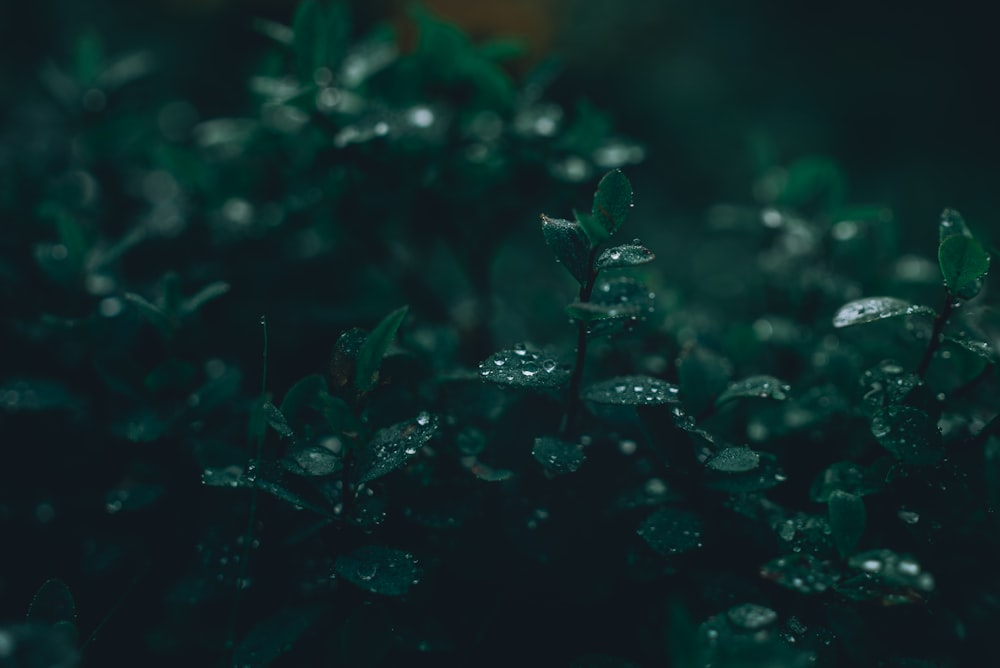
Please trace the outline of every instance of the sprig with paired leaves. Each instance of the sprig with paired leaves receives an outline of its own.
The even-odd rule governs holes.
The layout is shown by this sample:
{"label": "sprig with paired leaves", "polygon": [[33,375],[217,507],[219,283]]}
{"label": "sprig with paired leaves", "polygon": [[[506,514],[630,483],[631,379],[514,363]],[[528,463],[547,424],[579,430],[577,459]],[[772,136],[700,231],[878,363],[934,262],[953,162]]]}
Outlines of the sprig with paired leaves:
{"label": "sprig with paired leaves", "polygon": [[479,365],[480,375],[485,380],[507,386],[538,388],[556,388],[569,384],[567,403],[559,435],[539,437],[535,442],[533,453],[549,474],[572,472],[582,464],[584,456],[578,437],[580,413],[584,401],[596,404],[633,406],[662,404],[677,401],[677,388],[660,379],[639,375],[621,376],[583,387],[588,342],[593,335],[611,335],[628,329],[651,310],[653,295],[645,285],[629,276],[600,280],[602,271],[637,266],[653,261],[655,255],[637,240],[621,245],[607,245],[611,238],[622,226],[632,205],[633,192],[630,182],[619,169],[607,173],[598,184],[590,213],[575,211],[573,221],[541,215],[543,236],[557,258],[579,284],[578,299],[566,307],[577,328],[577,343],[572,367],[523,345],[496,353]]}

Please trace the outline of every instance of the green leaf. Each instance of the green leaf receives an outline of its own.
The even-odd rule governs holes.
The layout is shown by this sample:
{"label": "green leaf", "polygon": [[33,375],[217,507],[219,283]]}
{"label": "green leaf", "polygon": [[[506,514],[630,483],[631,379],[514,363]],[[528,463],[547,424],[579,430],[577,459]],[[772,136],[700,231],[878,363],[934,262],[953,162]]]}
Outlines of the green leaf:
{"label": "green leaf", "polygon": [[605,249],[599,256],[595,264],[598,269],[606,269],[636,266],[653,261],[656,257],[650,250],[641,244],[631,243]]}
{"label": "green leaf", "polygon": [[760,574],[762,578],[798,592],[806,594],[817,594],[825,592],[836,583],[840,576],[834,570],[829,562],[820,560],[808,553],[798,553],[775,558],[761,567]]}
{"label": "green leaf", "polygon": [[338,557],[334,564],[334,571],[346,580],[367,591],[386,596],[401,596],[406,594],[419,579],[420,571],[417,560],[410,554],[401,550],[379,546],[372,545],[359,548],[350,554]]}
{"label": "green leaf", "polygon": [[840,490],[835,490],[830,495],[828,501],[828,514],[834,542],[842,557],[846,557],[854,553],[864,532],[867,519],[865,504],[861,496]]}
{"label": "green leaf", "polygon": [[356,483],[362,484],[383,476],[400,467],[409,459],[436,433],[438,426],[438,418],[422,412],[418,417],[381,429],[374,434],[372,438],[359,452],[353,471]]}
{"label": "green leaf", "polygon": [[586,458],[582,445],[550,437],[541,437],[535,439],[532,455],[544,468],[547,475],[552,476],[574,472],[580,467]]}
{"label": "green leaf", "polygon": [[578,222],[564,219],[550,218],[542,213],[542,231],[546,242],[555,254],[557,261],[561,262],[576,280],[582,284],[590,280],[589,251],[587,236]]}
{"label": "green leaf", "polygon": [[665,381],[653,377],[640,375],[628,375],[616,377],[590,385],[582,392],[581,396],[584,400],[599,404],[622,405],[636,406],[641,405],[658,405],[678,402],[678,388]]}
{"label": "green leaf", "polygon": [[733,494],[757,492],[773,488],[786,480],[786,476],[780,468],[774,455],[766,452],[757,452],[758,458],[758,465],[754,468],[744,471],[730,471],[707,466],[704,478],[704,484],[708,488]]}
{"label": "green leaf", "polygon": [[614,234],[624,222],[632,205],[632,198],[633,194],[631,185],[624,173],[619,170],[612,170],[602,178],[594,195],[591,215],[605,230],[608,236]]}
{"label": "green leaf", "polygon": [[939,462],[944,456],[941,435],[933,418],[921,410],[906,405],[892,405],[879,410],[873,415],[871,423],[871,432],[882,446],[900,461],[914,465],[927,465]]}
{"label": "green leaf", "polygon": [[371,332],[365,340],[358,354],[355,372],[355,387],[361,392],[366,392],[372,389],[377,383],[382,359],[407,313],[408,307],[403,306],[387,315]]}
{"label": "green leaf", "polygon": [[833,319],[834,327],[839,328],[872,322],[884,319],[914,315],[921,315],[936,316],[935,311],[930,307],[912,304],[906,301],[891,297],[870,297],[852,301],[844,305],[838,310]]}
{"label": "green leaf", "polygon": [[939,226],[939,244],[944,242],[948,238],[954,236],[963,236],[969,238],[973,236],[966,223],[960,213],[954,209],[946,208],[941,214]]}
{"label": "green leaf", "polygon": [[540,388],[557,387],[568,382],[572,371],[555,358],[540,351],[532,351],[521,343],[512,349],[497,352],[479,365],[480,379],[502,385],[518,387]]}
{"label": "green leaf", "polygon": [[34,596],[29,606],[26,618],[27,623],[52,625],[62,622],[74,623],[76,619],[76,611],[74,599],[67,585],[59,579],[49,579],[43,583]]}
{"label": "green leaf", "polygon": [[760,454],[748,447],[726,447],[717,453],[705,462],[705,466],[711,470],[728,473],[742,473],[756,469],[760,464]]}
{"label": "green leaf", "polygon": [[309,84],[313,82],[315,71],[320,67],[324,65],[327,51],[327,38],[323,10],[318,0],[303,0],[299,5],[293,17],[292,28],[294,36],[294,46],[296,70],[299,81],[304,84]]}
{"label": "green leaf", "polygon": [[329,437],[316,444],[294,445],[280,462],[287,471],[297,475],[314,477],[331,475],[342,469],[343,459],[339,453],[342,448],[342,442],[335,437]]}
{"label": "green leaf", "polygon": [[352,328],[339,336],[335,344],[330,365],[330,372],[334,388],[338,390],[346,388],[349,384],[353,385],[356,375],[357,359],[368,335],[365,331],[359,328]]}
{"label": "green leaf", "polygon": [[264,416],[267,422],[276,432],[283,437],[291,437],[295,434],[281,411],[271,402],[266,402],[263,406],[263,410]]}
{"label": "green leaf", "polygon": [[644,521],[637,532],[655,551],[662,555],[667,556],[689,551],[701,547],[701,536],[703,529],[703,522],[694,513],[674,508],[664,507],[657,510]]}
{"label": "green leaf", "polygon": [[284,608],[271,617],[253,627],[242,640],[234,653],[233,665],[250,668],[261,668],[270,664],[276,659],[289,651],[319,618],[322,609],[319,605],[310,607]]}
{"label": "green leaf", "polygon": [[630,277],[623,276],[600,282],[593,291],[589,305],[576,302],[567,310],[572,317],[584,320],[589,323],[587,334],[593,336],[608,336],[630,331],[655,310],[655,296],[645,284]]}
{"label": "green leaf", "polygon": [[224,295],[230,290],[230,285],[225,282],[219,281],[207,285],[190,298],[184,300],[180,310],[182,315],[188,315],[197,311],[207,303]]}
{"label": "green leaf", "polygon": [[975,287],[977,281],[985,275],[989,269],[990,257],[976,239],[960,235],[947,236],[940,244],[938,255],[939,263],[946,288],[953,295],[968,299],[975,295],[979,290],[969,290]]}
{"label": "green leaf", "polygon": [[595,217],[590,214],[585,213],[574,210],[574,217],[584,232],[590,243],[590,248],[595,248],[609,239],[610,235],[603,224]]}
{"label": "green leaf", "polygon": [[280,410],[288,424],[294,431],[301,431],[306,423],[305,417],[308,409],[312,408],[313,404],[321,394],[327,392],[326,383],[322,376],[314,374],[305,377],[296,382],[286,393],[280,405]]}
{"label": "green leaf", "polygon": [[140,295],[127,291],[124,295],[125,300],[134,305],[142,317],[149,322],[164,339],[170,339],[176,331],[176,323],[163,309],[149,301]]}
{"label": "green leaf", "polygon": [[810,489],[810,497],[812,501],[819,503],[827,503],[834,492],[843,491],[855,496],[862,496],[876,493],[884,489],[886,476],[889,468],[892,464],[892,460],[886,456],[866,468],[853,462],[847,461],[836,462],[825,469],[816,479]]}
{"label": "green leaf", "polygon": [[745,379],[731,383],[727,389],[716,399],[716,406],[721,405],[734,399],[744,397],[767,398],[781,401],[787,399],[791,388],[775,377],[763,375],[749,377]]}

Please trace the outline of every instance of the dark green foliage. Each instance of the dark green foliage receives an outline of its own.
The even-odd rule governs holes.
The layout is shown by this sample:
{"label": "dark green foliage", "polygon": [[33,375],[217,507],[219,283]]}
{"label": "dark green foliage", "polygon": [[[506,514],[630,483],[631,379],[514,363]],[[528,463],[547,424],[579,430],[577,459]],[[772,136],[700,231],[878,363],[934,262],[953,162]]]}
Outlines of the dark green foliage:
{"label": "dark green foliage", "polygon": [[[0,249],[5,305],[0,422],[7,451],[0,504],[5,536],[0,656],[31,668],[100,665],[329,666],[821,666],[967,666],[992,649],[999,615],[1000,397],[996,368],[999,324],[988,268],[996,234],[948,208],[938,220],[897,219],[885,205],[850,206],[846,175],[830,157],[806,156],[786,162],[756,138],[752,165],[719,165],[753,201],[691,212],[672,202],[676,186],[640,162],[645,150],[615,135],[612,116],[574,98],[571,81],[548,89],[549,61],[524,74],[517,39],[481,40],[419,8],[382,23],[373,4],[305,0],[274,20],[257,20],[235,71],[213,103],[173,87],[169,62],[117,49],[132,40],[84,26],[13,94],[0,92],[16,130],[0,134],[0,215],[8,233]],[[632,179],[643,198],[634,215]]]}

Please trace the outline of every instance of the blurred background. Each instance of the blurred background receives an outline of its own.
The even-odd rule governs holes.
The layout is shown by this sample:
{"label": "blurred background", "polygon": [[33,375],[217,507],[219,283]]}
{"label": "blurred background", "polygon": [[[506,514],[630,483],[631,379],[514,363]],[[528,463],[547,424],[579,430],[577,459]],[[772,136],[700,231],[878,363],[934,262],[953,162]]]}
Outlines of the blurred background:
{"label": "blurred background", "polygon": [[[642,177],[657,184],[658,205],[697,215],[718,200],[744,200],[762,162],[786,163],[808,154],[826,154],[847,173],[852,201],[889,203],[907,228],[930,225],[944,206],[960,208],[975,228],[992,224],[994,185],[1000,175],[994,12],[978,3],[828,3],[671,0],[431,0],[424,4],[478,37],[519,36],[529,43],[531,57],[514,68],[521,73],[542,59],[559,56],[561,68],[556,87],[568,100],[582,94],[611,113],[621,129],[650,148]],[[107,37],[109,51],[149,48],[176,96],[188,97],[205,117],[240,109],[247,95],[245,79],[262,39],[248,28],[253,16],[289,22],[293,0],[141,0],[3,2],[0,29],[7,54],[0,81],[5,102],[0,118],[9,128],[10,100],[31,89],[46,59],[65,57],[79,28],[92,25]],[[402,16],[405,3],[395,0],[352,2],[361,23]]]}

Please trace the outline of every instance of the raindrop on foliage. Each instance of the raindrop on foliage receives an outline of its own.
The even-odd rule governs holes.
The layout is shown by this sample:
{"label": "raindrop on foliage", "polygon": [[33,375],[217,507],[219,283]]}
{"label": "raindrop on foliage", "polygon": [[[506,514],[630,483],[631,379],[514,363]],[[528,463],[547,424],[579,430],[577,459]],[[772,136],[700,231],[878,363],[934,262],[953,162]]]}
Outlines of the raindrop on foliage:
{"label": "raindrop on foliage", "polygon": [[716,400],[716,405],[720,405],[739,397],[747,397],[768,398],[776,400],[783,400],[787,399],[790,386],[771,376],[759,375],[731,383],[728,387]]}
{"label": "raindrop on foliage", "polygon": [[679,391],[677,387],[659,379],[648,376],[636,375],[615,377],[589,386],[582,392],[582,398],[588,401],[600,404],[625,405],[637,406],[642,405],[657,405],[677,402]]}
{"label": "raindrop on foliage", "polygon": [[389,596],[400,596],[406,594],[419,579],[420,572],[417,561],[412,555],[401,550],[373,545],[361,547],[349,554],[338,557],[334,564],[334,571],[346,580],[369,592]]}
{"label": "raindrop on foliage", "polygon": [[438,418],[422,412],[418,417],[378,430],[367,444],[360,449],[355,465],[354,474],[357,483],[361,484],[383,476],[400,467],[412,456],[436,433],[438,426]]}
{"label": "raindrop on foliage", "polygon": [[879,364],[864,372],[859,381],[864,392],[863,400],[872,409],[876,409],[888,404],[893,404],[902,402],[910,392],[922,382],[915,373],[907,372],[904,367],[894,360],[882,360]]}
{"label": "raindrop on foliage", "polygon": [[637,532],[655,551],[665,556],[689,551],[701,547],[701,536],[703,529],[703,522],[694,514],[680,509],[664,507],[657,510],[644,521]]}
{"label": "raindrop on foliage", "polygon": [[912,304],[903,300],[891,297],[869,297],[850,302],[841,307],[833,318],[833,326],[839,328],[861,324],[889,318],[914,315],[925,315],[932,316],[936,315],[934,310],[929,307]]}
{"label": "raindrop on foliage", "polygon": [[535,458],[544,468],[547,474],[552,476],[574,472],[581,466],[585,459],[585,454],[581,445],[550,437],[536,438],[532,452]]}
{"label": "raindrop on foliage", "polygon": [[705,465],[710,469],[721,472],[736,473],[749,471],[758,467],[760,462],[760,454],[747,447],[728,447],[723,449],[706,461]]}
{"label": "raindrop on foliage", "polygon": [[531,351],[523,344],[516,344],[513,349],[501,351],[491,356],[479,365],[479,375],[484,380],[506,386],[543,388],[556,387],[568,382],[571,371],[552,358],[536,351]]}
{"label": "raindrop on foliage", "polygon": [[656,257],[648,248],[636,243],[616,246],[606,249],[598,256],[595,265],[598,270],[635,266],[653,261]]}
{"label": "raindrop on foliage", "polygon": [[825,592],[836,583],[839,577],[828,561],[821,561],[809,553],[800,553],[773,559],[761,567],[760,574],[765,579],[801,593],[811,594]]}
{"label": "raindrop on foliage", "polygon": [[743,629],[754,631],[765,628],[773,624],[777,621],[777,613],[773,610],[767,607],[756,604],[747,603],[732,607],[727,612],[727,616],[734,625]]}
{"label": "raindrop on foliage", "polygon": [[914,465],[928,465],[940,461],[944,455],[941,435],[933,418],[921,410],[909,406],[893,405],[874,412],[871,423],[871,432],[882,446],[900,461]]}

